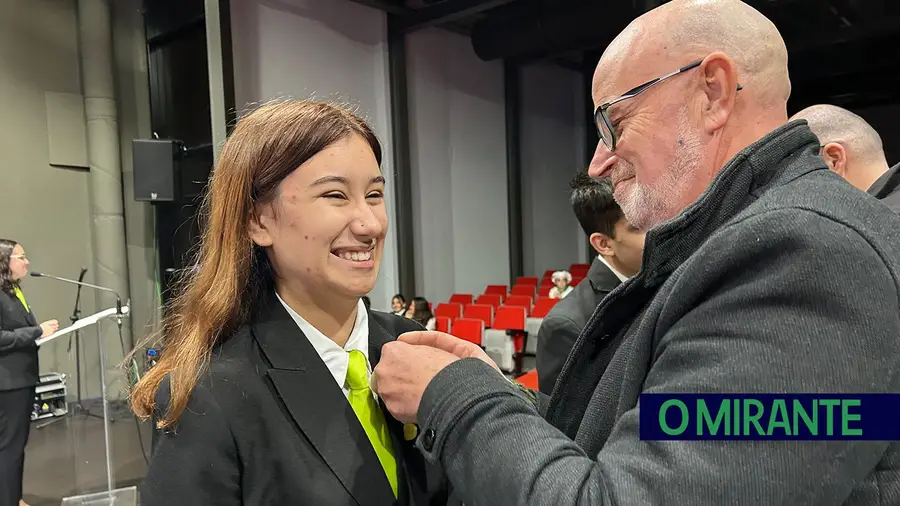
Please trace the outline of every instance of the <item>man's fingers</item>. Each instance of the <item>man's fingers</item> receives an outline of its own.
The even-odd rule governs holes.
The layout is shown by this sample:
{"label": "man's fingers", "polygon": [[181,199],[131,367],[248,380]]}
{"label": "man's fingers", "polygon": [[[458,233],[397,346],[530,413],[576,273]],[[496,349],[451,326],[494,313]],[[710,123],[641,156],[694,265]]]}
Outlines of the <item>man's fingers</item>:
{"label": "man's fingers", "polygon": [[443,350],[454,354],[461,342],[459,338],[442,332],[434,331],[416,331],[405,333],[398,337],[399,341],[409,344],[414,345],[426,346]]}

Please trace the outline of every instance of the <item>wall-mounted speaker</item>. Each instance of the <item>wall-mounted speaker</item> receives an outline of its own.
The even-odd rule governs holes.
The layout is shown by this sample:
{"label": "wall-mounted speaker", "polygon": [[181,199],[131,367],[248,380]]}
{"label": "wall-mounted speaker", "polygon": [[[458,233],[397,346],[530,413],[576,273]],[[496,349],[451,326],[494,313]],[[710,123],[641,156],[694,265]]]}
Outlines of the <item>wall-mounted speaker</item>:
{"label": "wall-mounted speaker", "polygon": [[160,202],[167,202],[177,200],[179,191],[179,163],[182,149],[180,141],[172,140],[144,139],[133,139],[133,174],[134,197],[137,201]]}

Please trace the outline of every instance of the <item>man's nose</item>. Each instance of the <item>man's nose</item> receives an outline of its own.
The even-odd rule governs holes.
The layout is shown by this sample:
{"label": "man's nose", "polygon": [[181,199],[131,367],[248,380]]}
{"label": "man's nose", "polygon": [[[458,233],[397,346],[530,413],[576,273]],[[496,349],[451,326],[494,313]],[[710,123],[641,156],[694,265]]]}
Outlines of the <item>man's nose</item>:
{"label": "man's nose", "polygon": [[602,140],[598,143],[588,169],[588,173],[591,177],[596,178],[606,177],[611,169],[615,160],[615,154],[609,151]]}

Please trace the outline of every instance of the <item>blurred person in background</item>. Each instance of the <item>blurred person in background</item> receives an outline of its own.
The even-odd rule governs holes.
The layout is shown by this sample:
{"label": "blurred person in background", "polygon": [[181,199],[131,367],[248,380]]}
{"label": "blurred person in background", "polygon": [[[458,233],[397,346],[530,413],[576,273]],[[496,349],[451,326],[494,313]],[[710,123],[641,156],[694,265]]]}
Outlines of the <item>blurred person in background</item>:
{"label": "blurred person in background", "polygon": [[408,305],[406,300],[402,294],[397,294],[392,298],[391,305],[391,309],[394,314],[398,316],[405,316],[407,309]]}
{"label": "blurred person in background", "polygon": [[410,300],[406,313],[406,317],[415,321],[427,330],[435,330],[436,326],[436,321],[427,300],[422,297],[415,297]]}
{"label": "blurred person in background", "polygon": [[165,323],[161,359],[140,381],[131,396],[133,409],[144,418],[155,414],[161,433],[141,489],[141,506],[198,505],[392,505],[441,504],[447,501],[440,471],[426,463],[413,445],[415,430],[390,417],[370,388],[370,372],[380,359],[382,346],[406,331],[421,328],[400,316],[368,310],[361,298],[372,290],[378,275],[388,225],[380,144],[368,124],[348,109],[320,102],[287,100],[266,104],[240,119],[221,151],[203,208],[205,218],[196,271],[188,273]]}
{"label": "blurred person in background", "polygon": [[[552,393],[558,376],[583,328],[603,298],[620,284],[638,273],[640,269],[645,233],[636,229],[625,218],[621,209],[614,199],[612,185],[608,179],[595,179],[590,177],[585,170],[576,174],[570,183],[571,190],[570,203],[582,229],[588,236],[589,243],[597,253],[585,278],[566,298],[555,305],[542,321],[538,336],[536,360],[540,391],[548,395]],[[609,347],[600,360],[606,364],[611,359],[616,347]]]}
{"label": "blurred person in background", "polygon": [[900,213],[900,164],[889,166],[885,156],[881,137],[875,129],[861,117],[843,108],[826,104],[821,104],[806,108],[793,116],[791,120],[802,119],[807,121],[811,130],[819,137],[821,148],[820,153],[830,168],[860,190],[867,192],[880,200],[895,212]]}
{"label": "blurred person in background", "polygon": [[563,299],[574,289],[570,284],[572,281],[572,275],[567,271],[561,270],[553,273],[551,279],[555,286],[550,289],[548,296],[552,299]]}
{"label": "blurred person in background", "polygon": [[38,347],[34,340],[53,334],[58,328],[58,321],[51,320],[38,324],[20,286],[20,282],[28,273],[29,262],[22,246],[15,241],[0,238],[0,506],[24,505],[22,490],[24,470],[25,448],[28,440],[35,397],[35,387],[39,382]]}

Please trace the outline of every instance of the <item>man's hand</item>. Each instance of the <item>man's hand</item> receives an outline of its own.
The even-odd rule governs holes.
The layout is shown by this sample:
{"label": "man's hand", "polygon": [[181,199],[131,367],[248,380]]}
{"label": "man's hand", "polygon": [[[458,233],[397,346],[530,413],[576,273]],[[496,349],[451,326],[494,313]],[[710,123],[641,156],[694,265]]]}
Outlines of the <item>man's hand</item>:
{"label": "man's hand", "polygon": [[402,341],[394,341],[384,345],[379,363],[374,369],[370,383],[371,388],[379,396],[396,419],[404,423],[415,423],[422,396],[429,383],[442,369],[459,358],[452,354],[432,347],[412,345]]}
{"label": "man's hand", "polygon": [[500,373],[502,373],[496,364],[485,352],[481,347],[475,344],[445,333],[434,331],[416,331],[402,334],[398,339],[399,341],[414,345],[423,346],[427,346],[445,351],[459,358],[477,358],[488,364]]}

